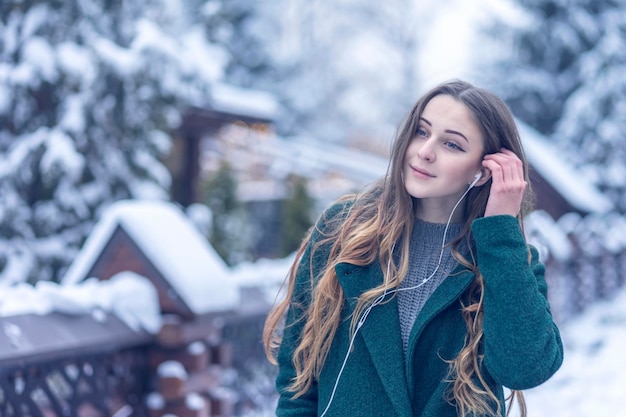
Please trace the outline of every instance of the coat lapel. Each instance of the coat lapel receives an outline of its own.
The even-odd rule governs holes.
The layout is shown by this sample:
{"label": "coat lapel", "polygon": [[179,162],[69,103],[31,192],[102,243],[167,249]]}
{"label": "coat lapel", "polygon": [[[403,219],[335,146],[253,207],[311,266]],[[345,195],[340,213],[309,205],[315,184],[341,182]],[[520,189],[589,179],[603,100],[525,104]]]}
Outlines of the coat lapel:
{"label": "coat lapel", "polygon": [[408,354],[411,355],[420,334],[424,327],[428,323],[439,313],[460,297],[474,279],[475,275],[467,269],[462,267],[458,267],[455,272],[446,278],[429,298],[418,315],[412,329],[409,341]]}
{"label": "coat lapel", "polygon": [[[396,411],[399,416],[411,415],[411,405],[406,380],[405,362],[400,331],[397,298],[393,297],[390,301],[374,307],[369,314],[359,333],[363,339],[389,398],[394,405]],[[348,264],[341,264],[336,267],[337,277],[342,287],[351,312],[353,312],[358,298],[362,293],[381,284],[383,277],[379,264],[375,263],[369,266],[361,267]]]}
{"label": "coat lapel", "polygon": [[414,325],[413,332],[421,330],[425,324],[429,322],[435,315],[444,309],[457,299],[467,288],[474,278],[474,274],[470,271],[466,269],[463,270],[459,267],[454,273],[446,278],[429,298],[418,316]]}

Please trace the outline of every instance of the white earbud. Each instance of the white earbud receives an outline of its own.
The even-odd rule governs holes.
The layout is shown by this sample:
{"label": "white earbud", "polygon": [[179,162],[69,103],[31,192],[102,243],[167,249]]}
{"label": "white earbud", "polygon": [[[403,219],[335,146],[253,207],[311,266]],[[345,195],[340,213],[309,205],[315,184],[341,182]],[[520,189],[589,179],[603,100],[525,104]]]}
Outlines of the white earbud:
{"label": "white earbud", "polygon": [[469,183],[469,187],[470,189],[474,187],[478,181],[482,178],[482,171],[479,171],[474,177],[474,178],[470,184]]}

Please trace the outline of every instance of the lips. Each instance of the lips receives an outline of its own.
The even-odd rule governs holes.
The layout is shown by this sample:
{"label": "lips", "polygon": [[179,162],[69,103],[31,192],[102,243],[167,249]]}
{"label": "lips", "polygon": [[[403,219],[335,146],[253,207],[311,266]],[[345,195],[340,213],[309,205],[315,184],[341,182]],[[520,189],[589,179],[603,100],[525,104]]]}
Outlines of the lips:
{"label": "lips", "polygon": [[421,177],[425,177],[432,178],[436,176],[430,172],[430,171],[416,167],[411,166],[411,168],[416,175]]}

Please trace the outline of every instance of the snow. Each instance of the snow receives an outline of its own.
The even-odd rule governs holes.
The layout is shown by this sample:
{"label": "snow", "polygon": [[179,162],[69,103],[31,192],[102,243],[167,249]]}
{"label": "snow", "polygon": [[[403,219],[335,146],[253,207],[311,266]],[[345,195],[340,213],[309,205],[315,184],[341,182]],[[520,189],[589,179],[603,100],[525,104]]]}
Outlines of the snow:
{"label": "snow", "polygon": [[[181,119],[180,113],[189,101],[205,97],[212,82],[221,78],[229,56],[226,50],[202,37],[202,25],[194,18],[195,25],[183,25],[181,14],[168,14],[178,3],[169,2],[164,14],[155,3],[108,8],[87,2],[69,12],[66,7],[52,7],[45,3],[4,9],[0,25],[2,44],[0,48],[0,138],[2,149],[0,164],[3,234],[0,279],[5,283],[60,278],[104,207],[121,198],[167,198],[172,176],[163,163],[173,134]],[[144,18],[151,13],[161,19],[162,25],[150,23]]]}
{"label": "snow", "polygon": [[556,259],[562,262],[566,261],[572,257],[572,245],[565,232],[558,225],[554,220],[547,212],[540,210],[535,210],[527,215],[525,219],[525,229],[528,240],[540,250],[545,248],[550,255]]}
{"label": "snow", "polygon": [[243,262],[233,267],[231,275],[231,279],[241,288],[250,287],[254,287],[259,288],[264,296],[264,302],[271,306],[281,294],[281,287],[287,276],[290,267],[294,260],[295,254],[289,256],[281,259],[260,259],[255,262]]}
{"label": "snow", "polygon": [[179,361],[170,360],[162,363],[158,366],[157,371],[157,375],[162,378],[177,378],[183,380],[185,380],[189,377],[184,367]]}
{"label": "snow", "polygon": [[51,83],[56,81],[58,74],[54,65],[50,64],[54,62],[54,53],[47,40],[33,35],[24,46],[24,60],[32,65],[34,70],[41,74],[43,79]]}
{"label": "snow", "polygon": [[280,137],[266,138],[262,140],[248,142],[244,150],[236,154],[233,152],[229,157],[233,166],[242,165],[242,161],[260,161],[267,166],[267,178],[251,178],[240,182],[238,189],[238,197],[245,201],[278,198],[284,195],[284,179],[290,174],[296,174],[309,179],[309,192],[325,204],[343,194],[359,189],[385,175],[389,162],[388,158],[345,145],[333,143],[308,136],[295,136],[286,138]]}
{"label": "snow", "polygon": [[20,277],[26,276],[27,273],[35,263],[34,257],[23,242],[0,242],[0,251],[7,255],[7,264],[5,265],[2,274],[4,279],[0,279],[0,290],[14,283],[20,282]]}
{"label": "snow", "polygon": [[96,69],[93,62],[93,56],[91,55],[91,51],[83,46],[69,42],[63,42],[56,46],[57,52],[56,51],[57,64],[60,68],[60,69],[72,76],[82,80],[87,84],[91,82],[96,75]]}
{"label": "snow", "polygon": [[138,71],[142,68],[142,63],[140,57],[133,51],[120,46],[108,39],[102,38],[93,39],[93,45],[94,49],[98,54],[102,60],[112,66],[115,70],[117,74],[130,78]]}
{"label": "snow", "polygon": [[47,176],[51,175],[54,169],[63,169],[65,174],[71,180],[78,179],[82,172],[85,162],[81,155],[76,150],[71,138],[65,133],[58,129],[54,129],[48,132],[42,132],[42,136],[47,142],[46,151],[41,160],[40,167],[42,173]]}
{"label": "snow", "polygon": [[205,353],[206,351],[206,347],[204,343],[198,341],[191,343],[187,348],[187,352],[192,355],[194,356],[198,356]]}
{"label": "snow", "polygon": [[389,163],[388,158],[361,151],[355,148],[330,143],[309,137],[297,137],[285,142],[274,148],[275,154],[288,153],[287,159],[293,160],[293,168],[299,169],[303,175],[314,176],[316,172],[332,169],[339,171],[352,178],[359,178],[362,184],[371,182],[385,175]]}
{"label": "snow", "polygon": [[225,263],[180,209],[171,203],[155,200],[123,200],[113,204],[107,209],[89,237],[81,251],[72,264],[63,280],[64,283],[71,284],[85,278],[96,259],[118,225],[124,229],[165,277],[185,303],[197,314],[232,309],[238,305],[239,297],[237,288],[233,281],[228,279],[229,271]]}
{"label": "snow", "polygon": [[148,394],[146,400],[146,402],[148,409],[153,410],[159,410],[163,409],[165,405],[165,401],[163,397],[160,393],[156,392],[151,392],[153,393]]}
{"label": "snow", "polygon": [[185,404],[189,410],[201,410],[205,407],[206,403],[206,402],[202,396],[196,393],[190,393],[186,395],[185,400]]}
{"label": "snow", "polygon": [[211,88],[210,94],[211,96],[211,104],[214,109],[224,111],[228,111],[268,120],[273,120],[278,116],[280,109],[279,105],[275,97],[268,93],[241,88],[221,83],[215,83]]}
{"label": "snow", "polygon": [[49,6],[45,4],[41,4],[35,6],[31,8],[24,18],[23,25],[20,29],[20,34],[22,38],[28,38],[34,35],[35,32],[42,26],[43,26],[49,17]]}
{"label": "snow", "polygon": [[59,127],[73,133],[80,133],[84,131],[86,123],[85,120],[83,110],[85,106],[84,97],[80,94],[73,94],[75,95],[68,96],[63,104],[64,109],[64,113],[59,123]]}
{"label": "snow", "polygon": [[0,292],[0,316],[5,317],[26,314],[36,314],[43,315],[53,312],[59,312],[71,315],[93,314],[97,318],[106,318],[101,312],[114,314],[135,331],[143,330],[154,334],[161,328],[161,317],[156,290],[147,279],[131,272],[126,271],[115,275],[106,281],[100,281],[93,279],[72,285],[61,285],[47,281],[40,281],[35,285],[24,283],[2,288]]}
{"label": "snow", "polygon": [[430,8],[424,9],[427,17],[421,21],[429,26],[423,32],[423,40],[419,48],[420,78],[424,85],[429,86],[454,78],[466,79],[470,82],[484,70],[484,66],[475,62],[477,55],[476,51],[483,48],[477,28],[486,26],[497,17],[506,21],[510,24],[518,24],[526,19],[521,13],[513,0],[482,0],[478,1],[448,0],[441,2],[437,0],[431,0]]}

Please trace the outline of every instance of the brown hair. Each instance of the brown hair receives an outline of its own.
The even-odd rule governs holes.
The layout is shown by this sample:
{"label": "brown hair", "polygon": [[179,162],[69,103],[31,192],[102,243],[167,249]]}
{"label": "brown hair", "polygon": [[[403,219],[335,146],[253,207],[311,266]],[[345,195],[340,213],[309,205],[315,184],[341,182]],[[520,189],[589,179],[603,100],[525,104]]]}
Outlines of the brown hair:
{"label": "brown hair", "polygon": [[[528,184],[528,166],[515,122],[506,104],[492,93],[462,81],[453,80],[439,85],[427,92],[412,108],[399,128],[394,143],[387,174],[361,194],[346,196],[342,200],[353,200],[349,212],[335,218],[341,224],[327,225],[326,230],[312,229],[304,239],[288,275],[288,287],[286,297],[269,313],[264,330],[264,340],[268,358],[275,363],[274,353],[280,342],[278,330],[292,298],[296,273],[300,262],[311,261],[316,250],[321,244],[329,248],[325,267],[319,274],[317,282],[312,291],[310,304],[304,317],[305,323],[300,342],[294,353],[293,361],[297,375],[290,389],[298,396],[303,394],[320,374],[339,324],[344,297],[333,267],[344,262],[364,266],[377,261],[382,265],[389,265],[383,284],[362,294],[359,299],[352,320],[352,333],[361,314],[379,295],[398,287],[408,270],[409,239],[402,238],[410,235],[414,222],[415,202],[403,185],[402,172],[405,153],[418,128],[420,116],[431,99],[439,95],[448,95],[467,106],[481,130],[484,154],[494,153],[505,147],[514,152],[523,162],[525,179]],[[483,278],[474,262],[463,258],[456,248],[461,241],[471,242],[471,221],[483,216],[490,191],[490,178],[484,185],[475,187],[468,192],[464,212],[465,223],[462,231],[452,244],[454,256],[463,264],[475,272],[476,277],[464,300],[463,314],[467,329],[465,344],[457,357],[449,362],[451,384],[450,401],[456,405],[460,414],[493,415],[500,412],[500,405],[495,395],[484,381],[480,371],[482,358],[479,348],[482,337],[482,296],[484,287]],[[301,259],[315,232],[324,235],[313,249],[309,260]],[[532,192],[528,186],[519,219],[531,208]],[[523,417],[525,408],[521,393],[517,393]],[[400,260],[397,266],[393,256],[394,249],[400,251]],[[474,382],[476,378],[481,382],[482,388]],[[492,410],[494,401],[498,409]]]}

